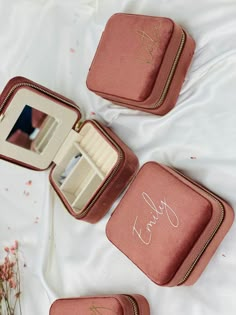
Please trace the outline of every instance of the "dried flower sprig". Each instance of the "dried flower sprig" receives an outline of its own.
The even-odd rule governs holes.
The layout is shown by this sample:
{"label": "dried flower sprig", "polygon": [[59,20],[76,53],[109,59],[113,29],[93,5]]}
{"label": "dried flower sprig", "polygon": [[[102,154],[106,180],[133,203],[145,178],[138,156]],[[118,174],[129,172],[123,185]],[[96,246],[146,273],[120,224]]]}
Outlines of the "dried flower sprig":
{"label": "dried flower sprig", "polygon": [[13,246],[4,248],[5,256],[2,264],[0,264],[0,315],[15,315],[18,310],[18,314],[22,315],[20,298],[21,296],[21,287],[19,261],[18,250],[19,246],[18,241],[15,241]]}

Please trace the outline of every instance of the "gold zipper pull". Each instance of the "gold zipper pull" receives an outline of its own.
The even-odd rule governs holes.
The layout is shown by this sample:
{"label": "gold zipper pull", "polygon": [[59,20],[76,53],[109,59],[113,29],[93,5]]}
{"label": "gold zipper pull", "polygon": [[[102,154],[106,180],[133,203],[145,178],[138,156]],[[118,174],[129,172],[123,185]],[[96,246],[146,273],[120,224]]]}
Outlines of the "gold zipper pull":
{"label": "gold zipper pull", "polygon": [[75,125],[75,131],[78,131],[82,124],[83,124],[83,120],[79,120]]}
{"label": "gold zipper pull", "polygon": [[1,114],[0,117],[0,122],[4,119],[5,115],[3,114]]}

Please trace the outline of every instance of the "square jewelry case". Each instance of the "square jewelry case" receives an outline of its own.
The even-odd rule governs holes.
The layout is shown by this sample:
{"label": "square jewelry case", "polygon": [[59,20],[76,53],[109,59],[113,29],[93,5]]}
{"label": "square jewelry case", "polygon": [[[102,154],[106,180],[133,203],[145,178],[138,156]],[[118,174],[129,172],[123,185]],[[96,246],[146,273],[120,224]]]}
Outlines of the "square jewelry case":
{"label": "square jewelry case", "polygon": [[108,315],[150,315],[150,311],[148,302],[143,296],[136,294],[118,294],[114,295],[95,296],[75,298],[57,299],[51,306],[49,315]]}
{"label": "square jewelry case", "polygon": [[131,184],[107,223],[106,232],[108,239],[133,262],[155,283],[162,286],[192,285],[198,279],[230,227],[234,219],[234,212],[230,205],[222,199],[179,172],[166,166],[153,162],[144,164]]}
{"label": "square jewelry case", "polygon": [[195,43],[191,36],[180,26],[169,18],[149,16],[133,14],[117,13],[108,20],[98,46],[87,77],[87,87],[96,94],[117,104],[134,109],[143,111],[158,115],[163,115],[170,111],[174,106],[177,100],[195,49]]}
{"label": "square jewelry case", "polygon": [[81,113],[74,102],[34,82],[22,77],[16,77],[8,82],[0,97],[0,154],[1,158],[28,168],[36,170],[44,170],[50,167],[50,182],[67,209],[75,218],[95,223],[108,211],[112,204],[132,178],[138,166],[137,156],[108,128],[94,120],[81,121]]}

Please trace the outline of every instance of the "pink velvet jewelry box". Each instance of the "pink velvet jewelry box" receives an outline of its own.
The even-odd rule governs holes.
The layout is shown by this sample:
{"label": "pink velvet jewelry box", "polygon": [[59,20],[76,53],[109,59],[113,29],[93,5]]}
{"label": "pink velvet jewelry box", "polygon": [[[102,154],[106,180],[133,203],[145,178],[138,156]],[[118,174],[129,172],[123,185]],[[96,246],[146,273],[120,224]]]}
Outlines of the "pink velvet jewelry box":
{"label": "pink velvet jewelry box", "polygon": [[59,299],[54,302],[51,306],[50,311],[50,315],[110,315],[114,314],[119,315],[150,315],[149,305],[147,301],[143,296],[136,294],[115,294],[117,295],[95,296],[75,298]]}
{"label": "pink velvet jewelry box", "polygon": [[57,194],[70,214],[79,219],[94,223],[101,219],[134,175],[138,166],[137,156],[108,128],[94,120],[82,121],[81,112],[74,102],[34,82],[22,77],[16,77],[8,82],[0,97],[0,157],[13,163],[38,171],[50,168],[50,181]]}
{"label": "pink velvet jewelry box", "polygon": [[120,105],[158,115],[163,115],[170,111],[174,106],[177,100],[195,49],[195,42],[185,30],[169,18],[130,14],[119,13],[113,15],[107,23],[101,38],[87,77],[87,88],[102,97]]}
{"label": "pink velvet jewelry box", "polygon": [[110,218],[106,228],[106,232],[108,239],[132,261],[155,283],[162,286],[192,285],[198,279],[230,227],[234,218],[233,209],[222,199],[179,172],[168,167],[154,162],[147,162],[140,170]]}

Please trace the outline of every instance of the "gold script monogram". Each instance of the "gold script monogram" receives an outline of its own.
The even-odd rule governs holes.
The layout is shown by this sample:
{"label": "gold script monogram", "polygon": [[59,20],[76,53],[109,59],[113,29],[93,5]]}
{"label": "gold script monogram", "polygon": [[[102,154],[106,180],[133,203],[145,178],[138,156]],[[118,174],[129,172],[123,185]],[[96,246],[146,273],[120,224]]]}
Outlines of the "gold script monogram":
{"label": "gold script monogram", "polygon": [[105,307],[92,305],[89,309],[91,315],[98,315],[113,314],[117,314],[116,312],[111,309]]}
{"label": "gold script monogram", "polygon": [[137,235],[139,239],[143,244],[148,245],[151,243],[152,237],[152,229],[154,225],[156,225],[160,217],[161,216],[166,215],[169,222],[172,227],[177,228],[178,228],[179,224],[179,220],[176,213],[175,212],[167,203],[166,199],[164,197],[164,199],[160,201],[160,205],[157,207],[154,203],[153,201],[147,193],[143,192],[142,196],[144,200],[148,205],[151,210],[151,212],[150,212],[152,216],[151,220],[147,223],[143,233],[143,229],[139,226],[138,228],[138,219],[139,217],[137,215],[132,230],[133,234]]}
{"label": "gold script monogram", "polygon": [[155,25],[152,31],[148,33],[143,30],[138,30],[137,33],[138,34],[140,39],[141,39],[141,44],[138,50],[138,59],[145,63],[152,64],[153,64],[155,48],[156,50],[159,46],[160,42],[160,37],[159,39],[161,26],[159,22],[159,25]]}

